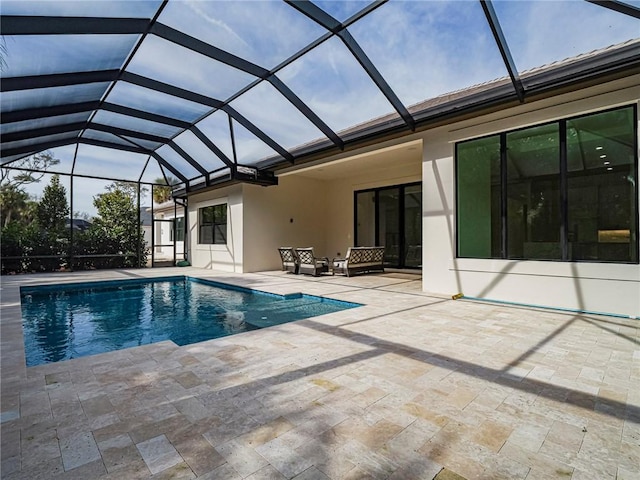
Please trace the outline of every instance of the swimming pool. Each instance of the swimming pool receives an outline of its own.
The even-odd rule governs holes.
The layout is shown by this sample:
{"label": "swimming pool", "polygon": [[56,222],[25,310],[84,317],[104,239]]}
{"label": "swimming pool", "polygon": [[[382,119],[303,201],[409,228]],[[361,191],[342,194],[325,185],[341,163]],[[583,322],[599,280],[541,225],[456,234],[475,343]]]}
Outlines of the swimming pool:
{"label": "swimming pool", "polygon": [[356,307],[361,305],[321,297],[299,294],[283,296],[190,277],[177,276],[151,279],[97,282],[21,288],[21,299],[25,352],[27,367],[80,357],[168,340],[180,346]]}

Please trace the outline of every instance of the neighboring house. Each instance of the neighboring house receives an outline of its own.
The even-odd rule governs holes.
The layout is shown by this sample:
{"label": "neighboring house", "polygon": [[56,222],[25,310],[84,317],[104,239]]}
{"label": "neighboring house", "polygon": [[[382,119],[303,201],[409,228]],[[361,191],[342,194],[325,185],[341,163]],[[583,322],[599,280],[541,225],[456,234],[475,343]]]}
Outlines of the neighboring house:
{"label": "neighboring house", "polygon": [[[574,77],[567,80],[568,88],[529,96],[526,102],[484,109],[480,106],[474,115],[454,116],[412,133],[407,130],[349,151],[316,158],[309,162],[272,168],[279,184],[265,187],[240,182],[201,192],[188,192],[189,260],[193,266],[240,273],[281,269],[278,246],[313,246],[317,256],[338,257],[350,246],[385,245],[387,268],[413,269],[422,274],[424,291],[450,296],[461,293],[468,297],[592,312],[604,312],[630,316],[640,315],[640,297],[638,293],[638,87],[640,80],[638,74],[580,85]],[[439,111],[462,102],[480,101],[488,91],[498,91],[508,80],[500,79],[410,107],[415,112]],[[600,55],[615,55],[615,47],[535,70],[522,77],[530,85],[544,85],[545,75],[575,70],[574,63],[593,64]],[[374,128],[385,117],[354,128]]]}
{"label": "neighboring house", "polygon": [[146,245],[149,249],[151,247],[152,235],[152,217],[148,207],[140,207],[140,219],[141,227],[143,231],[143,237]]}
{"label": "neighboring house", "polygon": [[[153,207],[154,225],[154,239],[153,243],[154,249],[154,257],[157,259],[173,259],[174,253],[174,239],[175,241],[175,255],[177,260],[183,260],[185,251],[184,242],[185,231],[184,220],[184,208],[180,206],[176,208],[173,200],[160,204],[154,203]],[[151,208],[147,206],[146,211],[149,216],[151,216]]]}
{"label": "neighboring house", "polygon": [[86,219],[78,218],[73,218],[72,220],[66,219],[65,225],[67,229],[72,225],[73,230],[82,232],[86,230],[90,227],[92,223]]}

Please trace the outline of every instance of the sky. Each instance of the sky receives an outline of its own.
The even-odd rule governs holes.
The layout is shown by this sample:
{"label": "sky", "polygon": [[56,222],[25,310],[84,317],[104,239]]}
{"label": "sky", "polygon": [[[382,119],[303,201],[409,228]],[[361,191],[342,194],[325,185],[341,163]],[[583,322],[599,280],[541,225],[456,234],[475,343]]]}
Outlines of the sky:
{"label": "sky", "polygon": [[[73,194],[74,194],[73,211],[79,213],[79,215],[74,215],[82,218],[86,216],[91,217],[97,215],[97,211],[93,204],[93,198],[98,194],[107,192],[106,187],[112,183],[111,181],[75,177],[74,183]],[[33,199],[38,200],[42,197],[44,188],[49,184],[52,175],[46,174],[40,181],[40,182],[25,186],[25,191],[32,196]],[[69,205],[71,208],[71,201],[70,176],[60,175],[60,182],[65,188]],[[141,201],[142,206],[151,206],[151,198],[148,193]]]}
{"label": "sky", "polygon": [[[117,150],[113,150],[87,145],[79,145],[75,168],[75,172],[80,175],[101,176],[113,178],[134,179],[130,174],[135,174],[135,179],[139,178],[148,157],[141,155]],[[76,177],[73,186],[73,210],[92,216],[98,214],[92,202],[95,195],[106,192],[106,186],[110,185],[113,181],[88,178]],[[71,172],[76,145],[70,145],[49,150],[53,157],[61,161],[49,170],[60,174],[61,184],[65,187],[69,203],[71,203],[71,192],[69,175],[64,175]],[[40,198],[44,189],[50,181],[51,175],[47,173],[39,182],[26,186],[25,190],[35,198]],[[154,162],[150,161],[147,167],[148,171],[142,177],[142,181],[151,182],[162,175]],[[143,205],[151,205],[150,194],[142,201]],[[121,172],[126,173],[130,177],[118,177]]]}
{"label": "sky", "polygon": [[[405,106],[508,75],[479,2],[467,0],[414,1],[390,0],[351,25],[348,30]],[[276,69],[282,62],[327,33],[325,29],[283,1],[169,1],[157,21],[268,70]],[[493,5],[519,72],[640,37],[639,20],[581,0],[493,0]],[[331,128],[336,132],[395,111],[343,42],[333,36],[275,74]],[[7,64],[2,77],[114,68],[122,66],[138,39],[137,35],[6,36]],[[256,80],[254,76],[153,35],[148,35],[128,66],[128,71],[222,101]],[[270,83],[262,81],[229,104],[287,150],[325,136],[302,114]],[[2,1],[2,14],[88,15],[148,18],[154,14],[160,1]],[[109,94],[106,101],[192,122],[210,113],[210,107],[120,81]],[[136,181],[146,161],[145,156],[83,145],[79,150],[76,172],[93,175],[127,176]],[[5,93],[0,100],[2,111],[57,104],[66,101],[70,94],[74,101],[97,100],[106,90],[107,84],[86,85]],[[276,153],[235,120],[232,127],[239,163],[252,164]],[[201,120],[198,126],[228,157],[233,159],[228,115],[220,110]],[[102,111],[97,114],[93,121],[170,137],[181,131],[173,127]],[[175,136],[175,142],[210,171],[224,166],[195,135],[188,132]],[[316,5],[342,22],[369,4],[364,1],[315,1]],[[188,178],[198,175],[197,170],[166,145],[158,150]],[[78,210],[92,211],[91,198],[97,187],[83,188],[76,184]],[[74,148],[63,147],[52,150],[70,172]],[[160,174],[153,158],[154,169],[144,180],[151,181]],[[93,137],[126,142],[94,131]],[[3,134],[20,126],[3,125]],[[143,145],[155,149],[159,144],[149,141]],[[628,0],[633,6],[640,6],[640,0]]]}

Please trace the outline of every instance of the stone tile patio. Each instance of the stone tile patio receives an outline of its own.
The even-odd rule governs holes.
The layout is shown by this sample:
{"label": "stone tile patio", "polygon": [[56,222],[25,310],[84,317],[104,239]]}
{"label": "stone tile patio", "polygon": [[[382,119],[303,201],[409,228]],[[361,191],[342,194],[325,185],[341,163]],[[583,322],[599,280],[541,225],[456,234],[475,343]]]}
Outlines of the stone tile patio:
{"label": "stone tile patio", "polygon": [[[484,479],[640,479],[640,321],[449,299],[422,293],[420,277],[393,273],[355,277],[300,277],[277,272],[234,274],[186,268],[74,273],[1,277],[1,450],[3,479],[71,478],[76,479],[196,478],[213,479],[416,479],[451,478]],[[25,368],[20,313],[19,285],[27,285],[167,275],[186,274],[278,293],[303,292],[363,303],[360,308],[183,347],[167,342],[30,368]]]}

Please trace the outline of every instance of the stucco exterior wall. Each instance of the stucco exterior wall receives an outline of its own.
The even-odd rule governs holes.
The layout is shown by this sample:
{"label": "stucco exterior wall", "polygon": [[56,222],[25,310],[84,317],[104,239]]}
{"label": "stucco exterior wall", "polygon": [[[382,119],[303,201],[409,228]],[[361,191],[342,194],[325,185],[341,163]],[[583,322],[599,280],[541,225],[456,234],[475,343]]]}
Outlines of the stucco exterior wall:
{"label": "stucco exterior wall", "polygon": [[[319,256],[333,257],[344,254],[354,241],[353,191],[419,181],[423,181],[423,291],[449,295],[461,292],[467,297],[640,317],[640,266],[635,264],[467,259],[456,259],[455,167],[454,162],[455,142],[639,102],[640,94],[640,75],[512,108],[418,133],[373,147],[381,149],[411,141],[422,140],[422,163],[396,168],[390,155],[389,170],[368,171],[365,167],[350,175],[326,180],[310,178],[299,172],[281,176],[277,187],[239,185],[192,196],[189,200],[190,258],[194,266],[240,272],[250,272],[279,269],[281,265],[277,250],[280,245],[313,246]],[[228,241],[226,245],[197,245],[197,208],[226,201],[229,206]],[[360,152],[340,154],[329,160],[343,160]]]}
{"label": "stucco exterior wall", "polygon": [[[243,223],[243,204],[242,185],[234,185],[234,186],[194,195],[188,198],[188,214],[189,260],[194,267],[215,269],[232,272],[243,272],[243,252],[244,244]],[[227,245],[198,244],[198,209],[208,206],[220,204],[227,203],[228,207],[227,216]]]}
{"label": "stucco exterior wall", "polygon": [[466,296],[537,305],[634,316],[640,316],[640,265],[622,264],[466,259],[457,259],[455,253],[456,237],[454,152],[455,142],[609,108],[637,103],[640,96],[640,76],[625,80],[522,106],[425,132],[422,136],[425,147],[423,153],[423,290],[430,292],[448,294],[462,293]]}
{"label": "stucco exterior wall", "polygon": [[277,250],[278,246],[314,247],[315,254],[319,256],[327,256],[326,243],[326,233],[329,220],[326,210],[327,191],[325,182],[309,178],[299,177],[282,177],[277,186],[265,187],[250,185],[244,185],[244,223],[243,227],[245,246],[243,271],[250,272],[280,269],[282,264]]}

